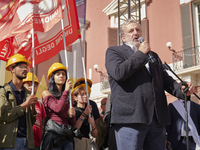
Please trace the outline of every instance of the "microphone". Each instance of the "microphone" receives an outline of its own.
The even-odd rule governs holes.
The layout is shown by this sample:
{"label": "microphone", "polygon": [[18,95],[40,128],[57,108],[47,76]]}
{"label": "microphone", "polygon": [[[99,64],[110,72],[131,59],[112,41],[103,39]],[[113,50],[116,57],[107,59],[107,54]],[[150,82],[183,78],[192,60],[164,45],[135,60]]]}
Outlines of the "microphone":
{"label": "microphone", "polygon": [[[147,53],[147,54],[149,58],[149,60],[152,64],[153,63],[155,62],[153,57],[150,51]],[[138,40],[140,43],[144,42],[144,41],[143,37],[139,37]]]}

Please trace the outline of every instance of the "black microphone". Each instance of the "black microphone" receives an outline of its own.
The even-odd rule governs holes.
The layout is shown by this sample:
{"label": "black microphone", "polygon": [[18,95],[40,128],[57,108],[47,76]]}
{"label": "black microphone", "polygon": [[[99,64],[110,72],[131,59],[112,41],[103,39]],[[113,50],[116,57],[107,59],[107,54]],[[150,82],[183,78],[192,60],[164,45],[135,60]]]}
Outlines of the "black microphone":
{"label": "black microphone", "polygon": [[[152,64],[153,63],[155,62],[153,57],[150,51],[147,53],[147,54],[149,58],[149,60]],[[144,42],[144,41],[143,37],[139,37],[138,40],[140,43]]]}

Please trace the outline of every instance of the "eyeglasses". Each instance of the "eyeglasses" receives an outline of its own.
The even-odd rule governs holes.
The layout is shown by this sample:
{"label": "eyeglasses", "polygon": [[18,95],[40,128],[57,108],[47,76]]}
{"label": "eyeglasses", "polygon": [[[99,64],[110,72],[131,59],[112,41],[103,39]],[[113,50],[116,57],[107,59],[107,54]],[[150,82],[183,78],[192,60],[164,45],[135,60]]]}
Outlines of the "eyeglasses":
{"label": "eyeglasses", "polygon": [[29,68],[30,67],[24,64],[19,64],[21,65],[17,65],[13,67],[19,67],[20,69],[24,69],[28,70]]}

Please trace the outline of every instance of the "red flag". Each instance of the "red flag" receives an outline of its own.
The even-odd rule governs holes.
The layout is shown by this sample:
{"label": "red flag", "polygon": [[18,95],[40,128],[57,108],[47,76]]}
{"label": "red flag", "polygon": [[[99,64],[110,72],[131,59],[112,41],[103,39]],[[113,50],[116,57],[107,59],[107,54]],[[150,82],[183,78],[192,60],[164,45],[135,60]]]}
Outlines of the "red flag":
{"label": "red flag", "polygon": [[14,53],[14,48],[12,44],[12,39],[10,38],[8,39],[6,39],[0,42],[0,60],[2,60],[7,61]]}
{"label": "red flag", "polygon": [[[36,31],[34,37],[35,43],[34,41],[35,47],[35,65],[36,65],[40,63],[49,59],[55,55],[60,51],[64,49],[63,38],[60,21],[58,23],[54,25],[51,29],[46,32],[42,32]],[[65,6],[66,6],[63,13],[64,24],[66,39],[66,43],[67,47],[69,45],[79,38],[80,38],[80,33],[78,20],[77,15],[76,4],[74,0],[65,0]],[[14,53],[19,53],[25,56],[28,60],[32,61],[32,54],[31,49],[32,51],[32,44],[31,31],[32,30],[28,29],[20,33],[16,34],[13,40],[13,45],[15,50]],[[26,26],[26,22],[28,24],[30,23],[25,21],[23,25],[21,26]],[[57,1],[59,0],[54,0]],[[1,53],[1,48],[0,51]]]}
{"label": "red flag", "polygon": [[61,0],[51,0],[53,1],[47,0],[34,0],[30,1],[26,0],[21,0],[19,3],[19,0],[15,0],[15,1],[11,8],[7,7],[10,5],[5,5],[5,2],[1,2],[0,1],[0,6],[4,3],[5,6],[2,7],[6,7],[5,11],[1,11],[4,16],[0,19],[0,32],[1,34],[0,41],[4,40],[6,38],[12,37],[27,31],[31,30],[33,27],[35,31],[45,32],[52,28],[62,17],[62,7]]}

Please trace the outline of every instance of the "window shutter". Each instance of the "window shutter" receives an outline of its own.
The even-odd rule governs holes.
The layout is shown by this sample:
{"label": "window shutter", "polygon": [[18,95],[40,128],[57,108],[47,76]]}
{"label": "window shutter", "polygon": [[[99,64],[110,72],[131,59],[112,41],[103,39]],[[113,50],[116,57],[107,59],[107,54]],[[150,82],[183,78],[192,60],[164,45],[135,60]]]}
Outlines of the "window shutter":
{"label": "window shutter", "polygon": [[148,19],[144,19],[142,20],[141,21],[142,34],[142,38],[143,37],[145,41],[149,42],[149,23]]}
{"label": "window shutter", "polygon": [[182,5],[181,8],[181,18],[182,28],[183,44],[184,49],[187,49],[192,47],[192,37],[191,28],[191,24],[190,19],[191,21],[190,11],[190,7],[189,2],[188,4]]}
{"label": "window shutter", "polygon": [[116,28],[108,27],[108,47],[114,46],[118,46],[118,28]]}
{"label": "window shutter", "polygon": [[183,42],[184,54],[184,65],[183,67],[185,68],[193,66],[194,62],[194,60],[193,56],[191,52],[192,52],[191,48],[193,47],[192,40],[192,30],[191,25],[192,27],[191,20],[191,14],[190,5],[191,7],[190,3],[188,3],[180,6],[181,8],[181,15],[182,31]]}

